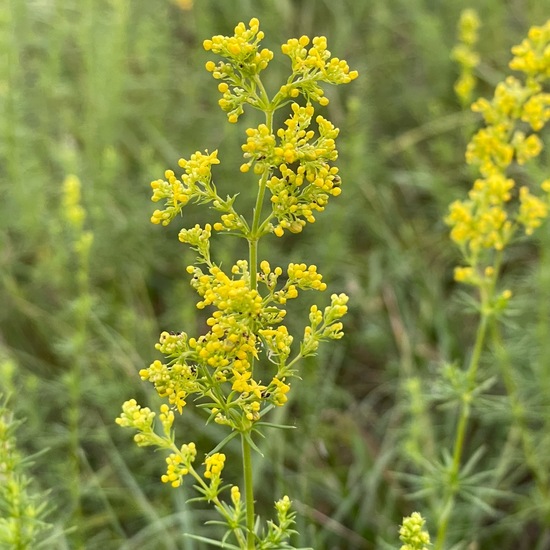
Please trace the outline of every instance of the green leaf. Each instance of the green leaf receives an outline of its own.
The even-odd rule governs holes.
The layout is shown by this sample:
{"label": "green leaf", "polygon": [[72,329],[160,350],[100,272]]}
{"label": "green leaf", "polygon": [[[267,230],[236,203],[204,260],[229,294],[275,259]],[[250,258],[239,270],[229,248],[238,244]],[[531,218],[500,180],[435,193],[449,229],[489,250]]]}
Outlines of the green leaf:
{"label": "green leaf", "polygon": [[230,544],[226,543],[200,536],[185,533],[184,536],[195,540],[204,542],[212,546],[233,550],[242,550],[237,546]]}
{"label": "green leaf", "polygon": [[217,452],[223,448],[226,444],[238,435],[238,432],[234,431],[233,431],[222,440],[215,448],[210,451],[209,455],[211,455]]}

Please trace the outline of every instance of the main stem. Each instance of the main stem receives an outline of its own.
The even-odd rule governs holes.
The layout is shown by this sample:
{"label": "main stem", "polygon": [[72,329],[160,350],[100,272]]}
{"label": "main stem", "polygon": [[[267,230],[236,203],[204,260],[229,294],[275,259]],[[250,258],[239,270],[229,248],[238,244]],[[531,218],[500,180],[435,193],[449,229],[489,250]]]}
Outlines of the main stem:
{"label": "main stem", "polygon": [[[260,236],[259,231],[261,223],[261,216],[269,172],[266,168],[260,179],[258,192],[254,209],[250,233],[248,237],[249,247],[249,258],[250,288],[257,291],[258,249],[258,243]],[[245,491],[247,535],[247,550],[255,550],[255,538],[254,527],[255,523],[253,477],[251,450],[251,446],[244,433],[241,433],[242,451],[244,485]],[[272,131],[273,119],[273,110],[266,110],[266,124],[270,132]],[[252,358],[250,368],[253,369],[254,363]]]}
{"label": "main stem", "polygon": [[[269,172],[267,168],[263,173],[260,179],[258,192],[255,206],[253,212],[253,218],[250,231],[248,238],[249,246],[249,257],[250,285],[251,289],[257,290],[257,267],[258,259],[257,255],[258,249],[258,241],[260,237],[259,231],[261,223],[261,216]],[[273,124],[273,111],[269,110],[265,112],[266,116],[266,125],[271,133]]]}
{"label": "main stem", "polygon": [[249,443],[244,434],[241,434],[244,484],[245,488],[246,518],[247,533],[246,544],[247,550],[255,550],[255,535],[254,531],[255,523],[254,498],[252,461],[251,454],[251,448]]}
{"label": "main stem", "polygon": [[462,397],[460,415],[457,426],[453,455],[453,460],[448,478],[449,482],[447,494],[439,522],[437,537],[433,550],[442,550],[445,541],[450,518],[454,507],[455,498],[459,488],[459,475],[466,433],[471,410],[472,391],[475,387],[476,376],[484,344],[489,320],[491,313],[488,307],[488,301],[486,298],[482,303],[480,323],[477,331],[475,344],[467,372],[468,388]]}

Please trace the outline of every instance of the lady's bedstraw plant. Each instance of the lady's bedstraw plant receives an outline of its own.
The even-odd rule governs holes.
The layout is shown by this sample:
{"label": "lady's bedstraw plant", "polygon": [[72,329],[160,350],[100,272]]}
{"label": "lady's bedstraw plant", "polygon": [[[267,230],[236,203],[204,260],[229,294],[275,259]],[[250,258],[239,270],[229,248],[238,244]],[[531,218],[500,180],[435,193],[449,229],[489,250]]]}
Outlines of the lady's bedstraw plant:
{"label": "lady's bedstraw plant", "polygon": [[[178,162],[184,173],[179,179],[172,170],[166,170],[164,178],[152,182],[154,202],[164,202],[164,208],[154,211],[151,222],[167,226],[188,203],[207,204],[220,215],[219,220],[179,231],[179,240],[197,252],[196,264],[188,267],[192,286],[199,295],[198,309],[210,308],[207,333],[194,338],[184,332],[163,332],[156,347],[165,357],[139,372],[142,379],[151,382],[165,401],[159,413],[160,433],[155,429],[155,413],[132,400],[125,402],[117,424],[137,430],[134,440],[141,446],[154,446],[169,451],[162,481],[178,488],[186,475],[192,476],[201,499],[211,502],[228,528],[222,542],[200,537],[195,538],[226,548],[255,549],[288,548],[294,517],[287,495],[275,503],[277,517],[263,528],[255,514],[252,478],[251,448],[258,450],[253,439],[271,425],[263,419],[270,409],[284,405],[300,359],[315,354],[321,341],[343,337],[341,319],[347,310],[345,294],[332,294],[330,305],[322,309],[312,305],[301,342],[296,347],[285,323],[285,304],[304,290],[325,291],[326,285],[314,264],[290,263],[285,272],[259,256],[259,240],[270,234],[298,233],[342,191],[338,168],[331,164],[337,159],[335,140],[339,131],[326,118],[315,114],[313,103],[329,104],[320,83],[345,84],[358,77],[345,61],[331,57],[325,37],[290,39],[281,50],[291,60],[292,73],[271,99],[259,76],[273,57],[271,50],[259,48],[263,36],[257,19],[251,19],[248,29],[242,22],[237,25],[233,37],[217,36],[204,42],[204,49],[222,57],[220,62],[209,61],[205,67],[219,82],[218,89],[222,95],[219,103],[231,123],[236,123],[247,105],[265,114],[265,122],[246,131],[246,142],[242,146],[245,160],[239,170],[255,174],[258,192],[251,220],[234,209],[236,196],[220,197],[212,180],[211,167],[219,163],[218,152],[198,152]],[[190,399],[206,412],[208,419],[228,428],[228,436],[206,455],[202,475],[196,465],[197,455],[202,455],[193,442],[176,445],[173,423],[176,414],[181,414]],[[240,259],[227,271],[215,263],[210,251],[211,232],[241,236],[248,241],[248,260]],[[227,458],[220,450],[234,437],[240,437],[242,450],[243,486],[230,486],[228,501],[221,498],[227,488],[220,477]],[[273,128],[274,111],[290,106],[290,115],[281,128]],[[302,95],[305,105],[295,102]],[[317,134],[311,126],[315,119]]]}
{"label": "lady's bedstraw plant", "polygon": [[[0,394],[0,549],[31,550],[41,548],[47,548],[54,538],[50,537],[52,525],[46,522],[45,518],[51,510],[47,493],[39,493],[31,489],[34,481],[28,474],[29,462],[18,450],[16,436],[20,423],[14,419],[12,411],[8,408],[7,399]],[[4,366],[7,361],[1,361],[0,366]]]}
{"label": "lady's bedstraw plant", "polygon": [[[472,108],[483,116],[485,126],[474,135],[467,148],[466,161],[478,169],[479,175],[466,199],[452,203],[446,221],[451,228],[451,238],[459,246],[464,263],[454,270],[455,280],[474,286],[478,291],[480,319],[473,351],[464,374],[449,367],[448,375],[460,386],[459,413],[453,449],[447,473],[448,482],[438,526],[435,550],[443,549],[457,494],[468,485],[467,473],[471,465],[461,466],[473,399],[483,388],[477,377],[482,352],[488,337],[497,355],[502,346],[499,326],[496,321],[512,296],[511,290],[500,288],[499,278],[506,248],[521,233],[531,235],[548,215],[550,204],[550,178],[540,182],[534,191],[525,185],[518,188],[510,175],[510,167],[523,165],[540,154],[543,145],[538,135],[550,118],[550,94],[543,91],[550,78],[550,21],[541,27],[533,27],[524,41],[512,49],[513,57],[509,67],[521,76],[508,78],[497,86],[492,100],[480,99],[474,103]],[[507,361],[500,361],[501,374],[510,398],[515,422],[520,429],[525,459],[533,474],[539,491],[549,497],[548,472],[537,464],[535,448],[529,435]]]}

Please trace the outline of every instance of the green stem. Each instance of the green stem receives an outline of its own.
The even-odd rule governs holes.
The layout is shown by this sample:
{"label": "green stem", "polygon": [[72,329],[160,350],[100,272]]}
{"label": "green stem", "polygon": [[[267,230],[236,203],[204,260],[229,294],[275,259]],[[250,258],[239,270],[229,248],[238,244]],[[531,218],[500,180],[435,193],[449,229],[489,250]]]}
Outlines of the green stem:
{"label": "green stem", "polygon": [[[258,260],[257,256],[258,248],[258,241],[261,235],[259,230],[261,225],[261,216],[269,172],[266,168],[259,181],[259,188],[253,213],[253,218],[250,233],[248,238],[249,246],[249,259],[250,281],[251,289],[257,289],[257,266]],[[266,124],[270,132],[272,131],[273,121],[273,111],[266,111]]]}
{"label": "green stem", "polygon": [[[249,246],[249,256],[250,288],[257,291],[258,249],[258,242],[261,235],[260,229],[261,225],[261,216],[269,172],[267,168],[262,175],[259,182],[259,188],[253,213],[253,218],[250,231],[248,238]],[[255,539],[254,526],[255,522],[254,501],[253,476],[251,453],[251,446],[244,433],[241,433],[244,486],[245,492],[247,537],[246,550],[254,550],[255,546]],[[270,132],[272,131],[273,121],[273,110],[266,108],[266,124]],[[251,362],[251,370],[253,367],[253,359]]]}
{"label": "green stem", "polygon": [[247,539],[246,550],[255,550],[255,535],[254,531],[255,517],[254,506],[253,475],[251,452],[251,447],[243,432],[241,436],[244,482],[246,511]]}
{"label": "green stem", "polygon": [[488,292],[482,300],[481,317],[476,336],[475,344],[467,371],[468,389],[462,397],[461,408],[456,432],[453,455],[453,460],[449,474],[449,482],[444,506],[439,521],[437,536],[434,546],[434,550],[442,550],[445,541],[450,518],[454,507],[455,498],[460,486],[458,481],[466,433],[471,410],[472,391],[475,387],[476,376],[484,343],[491,311],[488,306],[490,301],[487,295],[488,294],[492,296],[492,292]]}
{"label": "green stem", "polygon": [[[449,483],[445,500],[438,524],[437,538],[433,550],[442,550],[446,537],[449,522],[454,506],[455,499],[460,487],[459,480],[459,475],[466,434],[471,411],[471,404],[476,383],[476,378],[490,320],[493,314],[493,305],[496,283],[498,279],[503,258],[503,251],[497,251],[495,255],[492,268],[493,274],[490,281],[480,286],[480,319],[476,335],[476,339],[466,374],[468,385],[462,397],[459,420],[457,426],[453,451],[453,460],[449,474]],[[477,259],[471,257],[470,265],[477,267],[478,263]]]}

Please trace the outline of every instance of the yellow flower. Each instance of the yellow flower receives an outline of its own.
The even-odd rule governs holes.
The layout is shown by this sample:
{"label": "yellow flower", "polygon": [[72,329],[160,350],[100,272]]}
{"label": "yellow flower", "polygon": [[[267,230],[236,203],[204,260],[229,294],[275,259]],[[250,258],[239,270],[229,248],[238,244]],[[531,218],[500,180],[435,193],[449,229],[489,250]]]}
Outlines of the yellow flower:
{"label": "yellow flower", "polygon": [[181,9],[185,11],[190,11],[193,7],[193,0],[173,0],[176,5]]}
{"label": "yellow flower", "polygon": [[528,37],[519,45],[515,46],[512,50],[514,57],[509,65],[511,69],[523,72],[535,79],[540,78],[544,79],[550,77],[550,60],[547,51],[547,47],[550,42],[550,19],[545,25],[538,27],[534,26],[529,30]]}
{"label": "yellow flower", "polygon": [[226,456],[222,453],[215,453],[209,456],[205,460],[206,472],[205,470],[204,477],[210,479],[219,477],[224,467]]}
{"label": "yellow flower", "polygon": [[285,383],[284,379],[281,380],[276,377],[272,379],[272,384],[274,384],[275,388],[272,393],[271,399],[272,399],[276,406],[281,406],[287,402],[288,398],[286,394],[290,391],[290,385]]}
{"label": "yellow flower", "polygon": [[518,222],[524,225],[526,234],[531,236],[535,229],[541,226],[542,220],[548,216],[548,203],[531,194],[526,186],[522,186],[520,189],[520,194],[519,198],[520,202],[520,206],[519,213],[517,218]]}
{"label": "yellow flower", "polygon": [[166,459],[167,468],[166,473],[161,476],[161,481],[164,483],[170,483],[172,487],[176,488],[181,485],[184,476],[188,475],[191,467],[191,464],[195,459],[197,451],[195,445],[192,441],[191,443],[182,445],[181,449],[177,452],[171,453]]}
{"label": "yellow flower", "polygon": [[534,131],[538,131],[542,129],[548,120],[550,120],[550,94],[546,93],[538,93],[529,98],[529,99],[523,106],[521,118],[524,121],[529,123]]}
{"label": "yellow flower", "polygon": [[238,371],[233,370],[234,380],[232,387],[232,390],[237,391],[242,393],[249,391],[251,387],[248,381],[251,377],[252,373],[249,371],[242,373],[236,372]]}

